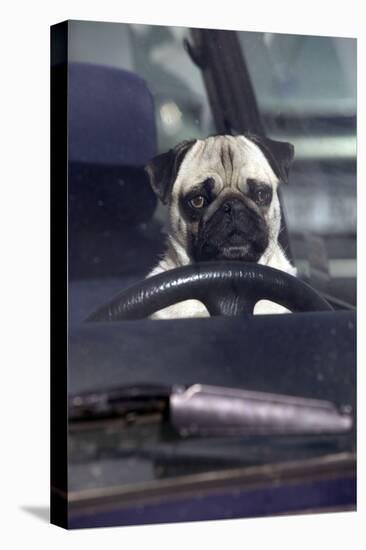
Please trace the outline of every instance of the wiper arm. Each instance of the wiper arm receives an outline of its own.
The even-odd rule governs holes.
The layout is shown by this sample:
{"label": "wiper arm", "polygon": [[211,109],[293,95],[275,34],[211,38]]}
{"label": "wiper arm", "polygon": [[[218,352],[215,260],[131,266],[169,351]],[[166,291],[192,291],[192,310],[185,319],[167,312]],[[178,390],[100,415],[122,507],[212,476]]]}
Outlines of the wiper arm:
{"label": "wiper arm", "polygon": [[69,407],[69,418],[71,422],[89,421],[110,418],[122,418],[128,420],[150,414],[158,414],[181,436],[285,435],[318,435],[348,432],[353,426],[352,416],[347,412],[340,412],[331,402],[312,399],[198,384],[187,386],[160,386],[148,385],[124,387],[110,391],[89,393],[71,397]]}
{"label": "wiper arm", "polygon": [[77,422],[94,421],[108,419],[119,418],[133,421],[134,418],[151,414],[159,414],[164,416],[168,413],[169,401],[171,390],[169,386],[156,385],[150,384],[145,384],[141,385],[123,386],[117,388],[80,394],[70,397],[69,402],[69,422]]}

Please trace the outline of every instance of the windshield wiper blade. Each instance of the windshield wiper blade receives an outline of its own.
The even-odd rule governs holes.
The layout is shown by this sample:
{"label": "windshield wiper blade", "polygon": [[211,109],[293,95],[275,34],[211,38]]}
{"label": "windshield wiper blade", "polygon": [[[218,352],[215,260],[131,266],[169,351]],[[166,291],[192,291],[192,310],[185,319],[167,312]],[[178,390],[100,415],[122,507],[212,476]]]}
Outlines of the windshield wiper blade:
{"label": "windshield wiper blade", "polygon": [[164,386],[150,385],[130,386],[102,392],[92,392],[71,397],[69,405],[69,421],[75,422],[114,418],[132,419],[149,414],[159,414],[180,436],[222,436],[245,435],[316,435],[344,433],[352,429],[353,421],[350,411],[340,412],[334,404],[328,401],[223,387],[198,384],[188,386]]}
{"label": "windshield wiper blade", "polygon": [[181,434],[222,435],[247,434],[253,435],[292,434],[315,434],[338,433],[350,430],[353,423],[349,413],[341,414],[332,402],[289,396],[196,384],[186,389],[176,388],[170,399],[171,421]]}

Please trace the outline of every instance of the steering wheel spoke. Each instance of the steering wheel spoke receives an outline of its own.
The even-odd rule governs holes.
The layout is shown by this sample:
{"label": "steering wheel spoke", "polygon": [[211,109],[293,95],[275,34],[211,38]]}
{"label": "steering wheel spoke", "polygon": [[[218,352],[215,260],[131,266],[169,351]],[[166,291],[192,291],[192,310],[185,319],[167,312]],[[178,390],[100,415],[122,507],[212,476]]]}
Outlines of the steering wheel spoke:
{"label": "steering wheel spoke", "polygon": [[252,314],[256,303],[258,300],[251,297],[240,295],[233,292],[228,292],[223,295],[209,295],[203,300],[202,300],[208,311],[211,316],[239,316],[247,314]]}

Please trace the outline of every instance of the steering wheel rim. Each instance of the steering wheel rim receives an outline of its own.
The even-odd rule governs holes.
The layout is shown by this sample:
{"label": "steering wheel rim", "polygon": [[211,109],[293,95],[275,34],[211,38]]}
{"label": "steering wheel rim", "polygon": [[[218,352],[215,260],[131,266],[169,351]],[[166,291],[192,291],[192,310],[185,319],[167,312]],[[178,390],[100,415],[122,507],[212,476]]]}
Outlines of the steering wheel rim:
{"label": "steering wheel rim", "polygon": [[143,319],[162,309],[183,301],[192,299],[202,301],[211,316],[238,316],[252,313],[256,303],[261,300],[269,300],[279,304],[294,312],[319,311],[332,311],[330,304],[305,282],[287,273],[270,267],[257,264],[233,261],[231,262],[204,262],[169,270],[148,278],[122,292],[111,301],[92,314],[86,322],[98,322]]}

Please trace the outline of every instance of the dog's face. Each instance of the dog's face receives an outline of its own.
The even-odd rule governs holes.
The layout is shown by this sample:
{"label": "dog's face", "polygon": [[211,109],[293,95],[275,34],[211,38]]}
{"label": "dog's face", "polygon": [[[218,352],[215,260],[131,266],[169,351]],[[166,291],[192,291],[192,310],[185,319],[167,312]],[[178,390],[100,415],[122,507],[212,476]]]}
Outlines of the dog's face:
{"label": "dog's face", "polygon": [[277,190],[279,183],[287,178],[288,170],[293,157],[293,146],[287,143],[275,141],[252,135],[245,136],[216,136],[205,139],[184,142],[168,152],[153,159],[146,167],[153,188],[160,198],[169,208],[169,233],[185,250],[191,261],[234,259],[257,262],[265,253],[269,253],[277,243],[280,227],[280,208]]}

